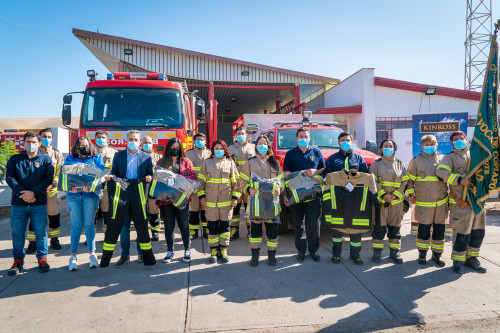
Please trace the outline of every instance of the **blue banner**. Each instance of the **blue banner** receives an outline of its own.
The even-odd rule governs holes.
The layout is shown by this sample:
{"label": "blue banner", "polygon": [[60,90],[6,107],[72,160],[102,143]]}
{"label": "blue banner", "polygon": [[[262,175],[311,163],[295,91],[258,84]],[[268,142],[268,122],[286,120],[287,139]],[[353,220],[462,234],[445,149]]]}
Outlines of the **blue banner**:
{"label": "blue banner", "polygon": [[459,130],[467,134],[468,117],[468,113],[462,113],[425,114],[412,115],[413,149],[413,156],[415,157],[421,153],[421,138],[426,135],[432,134],[437,138],[438,144],[438,152],[442,154],[446,154],[452,151],[453,148],[449,139],[451,133]]}

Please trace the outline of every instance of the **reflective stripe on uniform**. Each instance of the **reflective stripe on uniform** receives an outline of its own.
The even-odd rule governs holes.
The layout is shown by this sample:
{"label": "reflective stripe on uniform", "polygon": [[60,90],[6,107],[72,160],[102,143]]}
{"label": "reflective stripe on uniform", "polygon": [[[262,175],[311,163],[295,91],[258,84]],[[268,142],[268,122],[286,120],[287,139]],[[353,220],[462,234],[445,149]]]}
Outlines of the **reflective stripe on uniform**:
{"label": "reflective stripe on uniform", "polygon": [[100,180],[100,178],[96,177],[93,182],[90,188],[90,192],[94,192],[95,191]]}
{"label": "reflective stripe on uniform", "polygon": [[250,181],[250,177],[249,177],[243,173],[240,173],[240,177],[244,179],[244,180],[248,182]]}
{"label": "reflective stripe on uniform", "polygon": [[361,247],[361,242],[350,242],[350,246],[355,247]]}
{"label": "reflective stripe on uniform", "polygon": [[200,171],[201,169],[201,167],[193,167],[195,171]]}
{"label": "reflective stripe on uniform", "polygon": [[49,236],[59,235],[60,233],[60,229],[58,229],[56,230],[50,231],[48,232]]}
{"label": "reflective stripe on uniform", "polygon": [[460,175],[456,174],[451,174],[447,181],[448,186],[449,185],[452,184],[455,179]]}
{"label": "reflective stripe on uniform", "polygon": [[114,251],[114,249],[116,245],[116,243],[114,244],[112,244],[104,242],[103,246],[103,250],[110,251]]}
{"label": "reflective stripe on uniform", "polygon": [[450,168],[448,165],[443,164],[439,164],[436,168],[436,170],[442,168],[443,168],[449,171],[450,172],[452,172],[451,166]]}
{"label": "reflective stripe on uniform", "polygon": [[360,211],[364,211],[366,207],[367,196],[368,192],[368,187],[365,186],[363,192],[362,202],[361,204]]}
{"label": "reflective stripe on uniform", "polygon": [[329,221],[332,224],[337,224],[335,225],[342,224],[344,223],[343,218],[339,218],[331,217]]}
{"label": "reflective stripe on uniform", "polygon": [[229,233],[223,233],[218,236],[221,238],[229,239],[230,237]]}
{"label": "reflective stripe on uniform", "polygon": [[401,185],[401,183],[391,182],[385,181],[380,182],[380,186],[393,187],[399,188]]}
{"label": "reflective stripe on uniform", "polygon": [[417,176],[415,180],[416,181],[426,181],[424,182],[433,181],[441,181],[437,178],[439,177],[434,176],[420,177]]}
{"label": "reflective stripe on uniform", "polygon": [[116,183],[115,194],[113,200],[113,210],[112,219],[115,219],[117,211],[117,208],[119,200],[121,185],[121,183]]}
{"label": "reflective stripe on uniform", "polygon": [[261,243],[262,239],[263,238],[249,238],[249,242],[252,243]]}
{"label": "reflective stripe on uniform", "polygon": [[408,189],[404,192],[408,195],[416,193],[415,192],[415,190],[413,189]]}
{"label": "reflective stripe on uniform", "polygon": [[238,166],[242,166],[242,165],[246,164],[247,161],[236,161],[236,162]]}
{"label": "reflective stripe on uniform", "polygon": [[144,186],[142,182],[138,184],[139,189],[141,202],[141,207],[143,212],[144,218],[145,219],[147,219],[146,208],[146,200],[144,194]]}
{"label": "reflective stripe on uniform", "polygon": [[350,166],[349,164],[348,157],[346,157],[344,163],[344,169],[346,170],[350,170]]}
{"label": "reflective stripe on uniform", "polygon": [[155,188],[157,184],[157,180],[153,180],[150,187],[149,195],[153,197],[154,195]]}
{"label": "reflective stripe on uniform", "polygon": [[216,203],[212,202],[206,202],[207,207],[215,208],[216,207],[226,207],[231,205],[232,203],[232,201],[229,201],[225,202],[220,202]]}
{"label": "reflective stripe on uniform", "polygon": [[147,242],[149,243],[139,243],[141,251],[142,250],[150,250],[152,249],[152,245],[151,242]]}
{"label": "reflective stripe on uniform", "polygon": [[479,251],[467,251],[467,256],[471,257],[475,257],[479,256]]}
{"label": "reflective stripe on uniform", "polygon": [[429,244],[426,244],[418,242],[415,244],[417,244],[417,248],[422,249],[423,249],[427,250],[429,246]]}
{"label": "reflective stripe on uniform", "polygon": [[382,249],[384,248],[384,244],[382,243],[376,243],[372,242],[372,246],[373,248]]}
{"label": "reflective stripe on uniform", "polygon": [[343,238],[333,238],[332,236],[332,241],[335,243],[341,243],[343,240]]}
{"label": "reflective stripe on uniform", "polygon": [[272,248],[278,247],[278,242],[272,242],[268,241],[267,244],[268,247],[274,247]]}
{"label": "reflective stripe on uniform", "polygon": [[369,219],[353,219],[352,225],[357,226],[369,226]]}
{"label": "reflective stripe on uniform", "polygon": [[446,203],[448,203],[448,197],[445,198],[439,201],[435,202],[425,202],[417,201],[415,202],[416,206],[427,207],[438,207]]}
{"label": "reflective stripe on uniform", "polygon": [[337,209],[336,201],[335,186],[331,185],[330,187],[330,191],[332,200],[332,209]]}
{"label": "reflective stripe on uniform", "polygon": [[219,242],[219,238],[218,236],[213,238],[208,238],[208,243],[210,244],[214,244]]}
{"label": "reflective stripe on uniform", "polygon": [[465,255],[460,255],[452,254],[451,257],[452,260],[457,261],[465,261]]}
{"label": "reflective stripe on uniform", "polygon": [[188,194],[184,193],[182,195],[177,202],[173,203],[174,206],[177,207],[183,202],[187,195]]}
{"label": "reflective stripe on uniform", "polygon": [[206,182],[207,180],[204,174],[200,173],[199,175],[198,173],[198,178],[201,179]]}
{"label": "reflective stripe on uniform", "polygon": [[401,244],[395,243],[393,243],[389,242],[389,246],[392,250],[393,249],[399,250],[401,248]]}
{"label": "reflective stripe on uniform", "polygon": [[204,196],[206,195],[206,191],[204,190],[200,190],[197,192],[197,196],[199,197]]}

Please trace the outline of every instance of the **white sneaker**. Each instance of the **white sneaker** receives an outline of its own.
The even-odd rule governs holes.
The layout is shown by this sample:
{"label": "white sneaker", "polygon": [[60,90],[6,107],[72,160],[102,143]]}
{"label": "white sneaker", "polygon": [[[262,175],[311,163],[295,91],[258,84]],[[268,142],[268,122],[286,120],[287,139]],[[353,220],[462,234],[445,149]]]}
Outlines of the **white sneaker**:
{"label": "white sneaker", "polygon": [[90,266],[90,268],[97,268],[98,266],[98,262],[97,258],[95,254],[93,254],[89,256]]}
{"label": "white sneaker", "polygon": [[75,256],[70,256],[68,269],[70,270],[68,271],[76,271],[77,269],[77,257]]}
{"label": "white sneaker", "polygon": [[182,261],[187,263],[191,261],[190,250],[185,250],[183,259],[184,260]]}
{"label": "white sneaker", "polygon": [[172,251],[168,251],[164,259],[163,260],[164,263],[170,263],[174,257],[174,253]]}

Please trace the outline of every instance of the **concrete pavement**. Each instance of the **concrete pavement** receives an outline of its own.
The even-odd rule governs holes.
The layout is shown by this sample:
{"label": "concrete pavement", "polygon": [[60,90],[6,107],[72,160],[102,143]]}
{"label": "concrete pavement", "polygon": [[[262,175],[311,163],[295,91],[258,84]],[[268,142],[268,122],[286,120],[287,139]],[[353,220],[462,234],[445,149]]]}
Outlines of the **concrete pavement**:
{"label": "concrete pavement", "polygon": [[[0,331],[73,332],[95,331],[100,332],[228,332],[244,330],[254,332],[323,332],[338,331],[363,332],[388,329],[392,332],[430,329],[436,325],[451,327],[467,321],[473,329],[488,324],[486,332],[499,325],[500,301],[500,216],[489,215],[486,238],[481,251],[481,258],[489,273],[481,275],[467,269],[463,277],[451,272],[451,244],[447,241],[445,249],[446,268],[437,268],[430,262],[426,267],[416,264],[415,236],[409,235],[409,220],[405,219],[402,232],[402,255],[405,261],[404,265],[393,265],[387,257],[388,249],[384,249],[382,263],[377,265],[370,263],[371,252],[369,238],[363,238],[362,256],[365,260],[364,266],[357,266],[348,260],[348,242],[344,242],[343,262],[339,265],[331,264],[331,241],[328,229],[322,228],[320,253],[323,259],[317,264],[308,255],[302,265],[296,262],[292,232],[279,237],[278,265],[274,267],[267,266],[264,242],[261,252],[261,262],[255,269],[248,265],[250,254],[245,227],[241,229],[244,237],[230,244],[230,264],[211,264],[207,262],[208,254],[202,255],[200,238],[193,241],[192,261],[189,265],[182,262],[182,244],[180,235],[176,233],[176,257],[172,263],[164,265],[161,261],[167,250],[163,235],[153,246],[158,262],[154,267],[145,267],[136,260],[135,244],[132,244],[133,261],[120,268],[112,267],[119,254],[119,244],[111,267],[90,269],[82,235],[78,272],[67,271],[69,255],[69,222],[63,223],[61,242],[64,249],[57,251],[49,250],[49,260],[52,270],[46,274],[38,273],[35,255],[26,255],[27,272],[11,278],[6,273],[12,262],[11,255],[10,224],[7,219],[0,221]],[[98,233],[98,253],[102,250],[103,233]]]}

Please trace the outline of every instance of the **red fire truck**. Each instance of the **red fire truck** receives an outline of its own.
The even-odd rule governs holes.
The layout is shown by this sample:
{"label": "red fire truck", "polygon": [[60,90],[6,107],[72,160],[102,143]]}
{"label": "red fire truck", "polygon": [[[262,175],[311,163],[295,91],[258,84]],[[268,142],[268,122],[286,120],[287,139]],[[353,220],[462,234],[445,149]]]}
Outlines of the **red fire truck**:
{"label": "red fire truck", "polygon": [[88,137],[95,142],[95,131],[104,129],[108,134],[108,144],[119,150],[126,149],[126,135],[128,130],[135,129],[140,130],[141,136],[150,136],[153,140],[153,145],[156,151],[163,152],[168,140],[173,137],[179,138],[183,143],[185,149],[191,148],[192,142],[192,137],[197,130],[199,121],[205,118],[205,103],[193,92],[189,92],[185,84],[178,82],[168,81],[164,73],[116,73],[108,74],[106,80],[96,80],[97,72],[90,70],[86,72],[89,79],[85,91],[68,93],[64,96],[62,116],[63,124],[68,127],[71,123],[71,108],[72,94],[77,93],[84,94],[80,116],[79,135]]}

